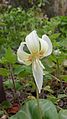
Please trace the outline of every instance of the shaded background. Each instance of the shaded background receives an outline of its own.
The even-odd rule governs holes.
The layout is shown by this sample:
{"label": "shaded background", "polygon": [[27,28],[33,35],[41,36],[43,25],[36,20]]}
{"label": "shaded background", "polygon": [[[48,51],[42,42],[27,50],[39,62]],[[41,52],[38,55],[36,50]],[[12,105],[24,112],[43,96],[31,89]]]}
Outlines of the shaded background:
{"label": "shaded background", "polygon": [[0,0],[0,10],[2,7],[6,7],[10,5],[13,7],[20,7],[20,6],[25,9],[28,9],[34,6],[36,6],[36,7],[41,9],[43,13],[44,15],[45,13],[48,17],[59,16],[63,16],[67,15],[67,0]]}

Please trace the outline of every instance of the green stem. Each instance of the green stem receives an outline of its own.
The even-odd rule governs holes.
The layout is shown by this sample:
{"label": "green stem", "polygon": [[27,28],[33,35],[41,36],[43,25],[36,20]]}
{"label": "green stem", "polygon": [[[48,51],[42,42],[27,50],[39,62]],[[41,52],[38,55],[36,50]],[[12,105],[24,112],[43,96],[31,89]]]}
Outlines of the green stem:
{"label": "green stem", "polygon": [[14,98],[16,98],[16,90],[14,78],[13,71],[11,63],[9,66],[11,78],[13,83],[14,94]]}
{"label": "green stem", "polygon": [[17,100],[20,105],[20,102],[17,96],[17,93],[15,83],[13,71],[13,68],[11,64],[9,64],[9,68],[10,74],[13,84],[14,94],[13,92],[14,101],[16,101]]}
{"label": "green stem", "polygon": [[38,110],[40,108],[39,103],[39,93],[37,88],[36,91],[37,100]]}
{"label": "green stem", "polygon": [[40,116],[40,119],[42,119],[42,115],[40,106],[39,101],[39,93],[37,88],[36,87],[36,92],[37,100],[37,104]]}

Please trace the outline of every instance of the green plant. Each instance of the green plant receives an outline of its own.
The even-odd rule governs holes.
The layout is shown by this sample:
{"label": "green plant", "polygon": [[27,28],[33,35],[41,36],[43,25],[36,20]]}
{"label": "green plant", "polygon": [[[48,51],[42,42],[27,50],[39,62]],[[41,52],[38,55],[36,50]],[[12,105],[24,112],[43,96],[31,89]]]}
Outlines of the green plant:
{"label": "green plant", "polygon": [[[9,118],[12,119],[19,119],[17,118],[21,119],[23,118],[26,119],[41,119],[40,116],[40,115],[37,104],[37,100],[31,100],[27,102],[21,109],[17,114]],[[42,119],[59,119],[58,116],[57,111],[55,107],[52,102],[48,101],[50,100],[46,100],[40,99],[42,100],[39,100],[40,107],[41,109],[41,113]]]}
{"label": "green plant", "polygon": [[[45,1],[42,2],[42,0],[37,0],[34,7],[33,7],[29,9],[24,9],[26,10],[19,8],[11,8],[1,11],[0,16],[0,66],[1,64],[0,72],[0,76],[1,74],[4,78],[4,84],[3,86],[8,89],[13,88],[14,92],[14,97],[17,90],[23,90],[23,86],[24,88],[31,87],[32,92],[35,92],[35,86],[33,83],[33,81],[31,68],[23,65],[22,66],[18,64],[18,63],[16,60],[16,56],[15,54],[20,42],[24,41],[25,38],[27,34],[29,34],[32,30],[36,30],[40,38],[43,34],[47,34],[51,40],[53,45],[53,52],[51,56],[44,59],[42,61],[45,67],[44,76],[44,83],[43,90],[48,91],[47,98],[53,102],[55,104],[57,104],[57,100],[61,100],[61,99],[66,97],[66,96],[65,92],[66,88],[62,91],[62,94],[58,94],[57,97],[54,95],[54,91],[51,89],[50,84],[50,80],[53,79],[57,80],[57,82],[61,80],[63,80],[66,84],[67,80],[66,69],[63,65],[64,60],[66,60],[67,54],[67,16],[59,16],[51,18],[44,18],[42,11],[41,12],[40,7],[44,5]],[[17,114],[9,118],[13,119],[11,118],[15,119],[23,117],[25,119],[27,119],[28,117],[25,115],[29,115],[29,118],[31,118],[32,118],[36,119],[35,115],[39,118],[40,118],[39,114],[39,110],[37,110],[37,106],[36,101],[29,101],[31,102],[27,102]],[[42,102],[42,105],[40,105],[43,110],[44,107],[43,113],[45,112],[46,114],[43,118],[46,116],[46,118],[51,119],[54,117],[53,113],[53,109],[55,109],[54,106],[52,107],[53,103],[52,105],[50,101],[48,104],[48,107],[46,102],[48,102],[49,101],[42,100],[38,102]],[[66,116],[67,111],[65,110],[60,110],[59,114],[59,118],[62,119],[66,119],[67,115]],[[58,51],[62,52],[58,54],[60,55],[56,55],[55,51]],[[49,105],[51,105],[52,114],[51,111],[49,109]],[[22,85],[20,82],[24,80],[25,81]],[[29,82],[28,78],[31,78],[32,80],[30,81]],[[32,0],[31,0],[28,2],[32,4]],[[17,79],[15,80],[14,81],[14,76]],[[31,109],[33,111],[33,115],[31,111]],[[47,109],[48,111],[48,113],[46,113]],[[38,6],[37,8],[35,7]],[[10,80],[11,79],[13,80]],[[62,88],[62,85],[61,86]],[[31,114],[31,117],[30,116]]]}

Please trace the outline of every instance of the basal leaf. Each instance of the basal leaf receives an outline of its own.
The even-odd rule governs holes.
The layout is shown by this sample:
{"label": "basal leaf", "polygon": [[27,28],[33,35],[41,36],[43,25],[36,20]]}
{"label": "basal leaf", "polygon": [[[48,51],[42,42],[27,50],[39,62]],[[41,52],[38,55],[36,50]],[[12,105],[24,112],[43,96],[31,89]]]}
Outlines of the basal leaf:
{"label": "basal leaf", "polygon": [[[40,113],[37,105],[37,100],[35,99],[33,100],[31,100],[27,102],[17,114],[9,118],[12,119],[41,119],[40,117]],[[42,99],[39,100],[39,101],[41,113],[42,119],[54,119],[58,119],[58,116],[57,111],[54,105],[51,101]]]}
{"label": "basal leaf", "polygon": [[67,110],[62,110],[64,109],[60,110],[59,115],[59,119],[67,119]]}

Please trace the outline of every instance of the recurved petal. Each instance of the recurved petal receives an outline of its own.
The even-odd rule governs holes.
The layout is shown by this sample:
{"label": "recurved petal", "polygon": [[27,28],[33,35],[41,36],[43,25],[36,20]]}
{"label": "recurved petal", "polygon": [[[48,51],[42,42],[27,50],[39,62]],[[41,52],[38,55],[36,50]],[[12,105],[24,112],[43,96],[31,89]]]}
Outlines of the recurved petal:
{"label": "recurved petal", "polygon": [[35,60],[32,65],[33,77],[34,75],[35,82],[37,86],[39,93],[41,92],[43,81],[43,69],[38,60]]}
{"label": "recurved petal", "polygon": [[24,42],[22,42],[19,47],[17,51],[17,57],[19,62],[25,64],[26,65],[30,65],[32,62],[29,60],[30,54],[26,53],[23,49],[26,43]]}
{"label": "recurved petal", "polygon": [[27,35],[26,39],[26,43],[28,48],[31,53],[36,52],[40,51],[39,50],[39,43],[38,36],[35,30],[33,31],[28,35]]}
{"label": "recurved petal", "polygon": [[42,41],[43,40],[46,42],[48,47],[47,46],[46,50],[47,48],[45,56],[47,56],[51,54],[52,52],[52,44],[48,36],[47,35],[43,35],[42,37]]}
{"label": "recurved petal", "polygon": [[40,58],[41,58],[45,57],[48,50],[48,43],[44,40],[40,38],[39,39],[41,48],[39,54],[40,54]]}

